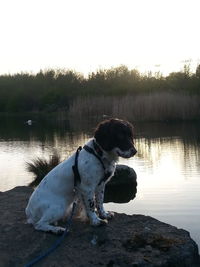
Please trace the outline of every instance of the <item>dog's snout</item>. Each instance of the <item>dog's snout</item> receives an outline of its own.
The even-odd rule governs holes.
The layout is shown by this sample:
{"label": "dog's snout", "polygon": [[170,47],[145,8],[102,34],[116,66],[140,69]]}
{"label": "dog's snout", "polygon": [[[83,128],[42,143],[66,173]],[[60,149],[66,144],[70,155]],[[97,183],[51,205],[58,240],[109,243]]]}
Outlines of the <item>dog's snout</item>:
{"label": "dog's snout", "polygon": [[131,153],[133,157],[137,152],[137,150],[133,147],[131,150]]}

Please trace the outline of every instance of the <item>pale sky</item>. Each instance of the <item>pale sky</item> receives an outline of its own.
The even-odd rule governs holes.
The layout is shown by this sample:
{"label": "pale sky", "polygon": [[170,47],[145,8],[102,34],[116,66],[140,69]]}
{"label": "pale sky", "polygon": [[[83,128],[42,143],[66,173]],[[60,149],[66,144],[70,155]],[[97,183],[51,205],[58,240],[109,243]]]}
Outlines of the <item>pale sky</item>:
{"label": "pale sky", "polygon": [[61,68],[72,69],[86,74],[97,69],[114,67],[123,64],[127,65],[130,69],[137,68],[141,71],[149,70],[166,72],[180,70],[184,60],[189,60],[192,67],[200,63],[200,0],[0,0],[0,73],[33,72],[49,68]]}

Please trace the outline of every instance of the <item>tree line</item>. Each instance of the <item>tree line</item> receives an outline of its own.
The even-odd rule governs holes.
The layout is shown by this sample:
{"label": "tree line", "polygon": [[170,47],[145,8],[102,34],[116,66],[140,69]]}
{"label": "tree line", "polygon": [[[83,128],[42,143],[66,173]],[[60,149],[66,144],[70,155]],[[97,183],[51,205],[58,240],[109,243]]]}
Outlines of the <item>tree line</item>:
{"label": "tree line", "polygon": [[123,65],[118,67],[102,70],[90,73],[87,78],[75,71],[69,70],[56,70],[50,69],[45,71],[41,71],[36,74],[24,73],[0,75],[0,112],[16,112],[39,111],[49,111],[68,110],[69,107],[77,97],[94,96],[137,96],[143,94],[148,94],[156,92],[174,92],[182,94],[199,95],[200,93],[200,65],[198,65],[195,72],[191,72],[189,65],[185,65],[182,71],[177,72],[173,72],[166,76],[164,76],[159,72],[155,73],[149,72],[144,74],[135,69],[130,70],[125,66]]}

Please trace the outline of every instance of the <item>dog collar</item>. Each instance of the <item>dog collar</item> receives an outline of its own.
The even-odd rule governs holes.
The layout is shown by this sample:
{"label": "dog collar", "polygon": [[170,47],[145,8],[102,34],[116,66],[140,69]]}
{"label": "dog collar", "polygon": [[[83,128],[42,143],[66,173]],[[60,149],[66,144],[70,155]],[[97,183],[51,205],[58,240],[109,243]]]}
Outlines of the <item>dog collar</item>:
{"label": "dog collar", "polygon": [[103,156],[103,151],[102,150],[95,140],[93,140],[93,146],[97,154],[101,157]]}

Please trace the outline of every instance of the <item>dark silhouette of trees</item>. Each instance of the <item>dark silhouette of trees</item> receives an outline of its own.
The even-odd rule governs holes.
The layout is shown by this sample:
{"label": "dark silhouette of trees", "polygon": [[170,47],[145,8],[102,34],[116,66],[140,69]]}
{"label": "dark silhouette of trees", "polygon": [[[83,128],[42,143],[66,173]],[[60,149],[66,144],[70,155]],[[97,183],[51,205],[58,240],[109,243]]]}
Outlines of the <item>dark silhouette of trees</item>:
{"label": "dark silhouette of trees", "polygon": [[173,72],[165,77],[159,72],[158,72],[153,75],[151,72],[143,74],[136,70],[137,69],[129,70],[126,66],[122,65],[118,67],[107,69],[103,69],[90,73],[87,78],[75,71],[62,69],[56,70],[51,69],[43,71],[42,70],[36,74],[25,73],[21,73],[10,75],[0,75],[0,112],[13,112],[36,111],[50,111],[67,110],[69,106],[77,97],[94,96],[119,96],[144,94],[148,94],[154,92],[177,92],[185,94],[200,94],[200,65],[197,66],[195,73],[192,73],[189,65],[185,65],[182,71],[178,72]]}

